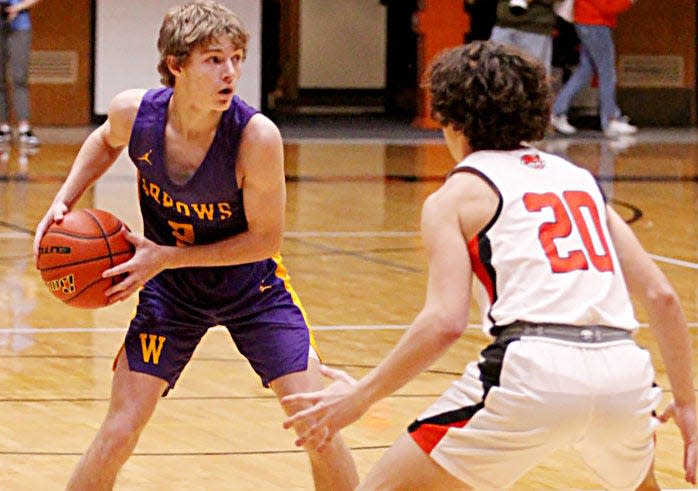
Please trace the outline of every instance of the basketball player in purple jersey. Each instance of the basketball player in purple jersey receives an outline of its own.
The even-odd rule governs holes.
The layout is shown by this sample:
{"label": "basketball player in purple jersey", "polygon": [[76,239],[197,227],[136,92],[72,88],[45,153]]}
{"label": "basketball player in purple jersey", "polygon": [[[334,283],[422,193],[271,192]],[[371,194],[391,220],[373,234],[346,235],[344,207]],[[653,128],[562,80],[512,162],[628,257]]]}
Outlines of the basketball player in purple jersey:
{"label": "basketball player in purple jersey", "polygon": [[371,470],[359,489],[443,489],[506,489],[556,449],[571,446],[607,490],[651,489],[656,421],[651,415],[663,395],[653,384],[654,372],[648,352],[638,347],[630,335],[637,327],[629,292],[644,305],[666,369],[674,398],[658,419],[675,419],[683,440],[683,464],[686,481],[696,484],[698,435],[690,337],[677,295],[628,227],[608,205],[590,173],[554,155],[541,152],[521,142],[542,140],[550,114],[549,88],[543,66],[513,49],[486,42],[476,42],[441,52],[432,65],[429,84],[433,115],[440,121],[449,151],[458,163],[442,187],[426,200],[422,214],[422,234],[430,263],[425,306],[390,354],[373,370],[358,382],[344,372],[323,367],[323,372],[337,381],[322,391],[286,397],[281,403],[311,402],[315,405],[288,418],[285,427],[307,424],[296,444],[326,448],[338,430],[357,420],[375,402],[391,394],[435,362],[459,337],[468,323],[472,277],[477,277],[483,296],[484,329],[495,338],[476,362],[469,363],[463,376],[415,420]]}
{"label": "basketball player in purple jersey", "polygon": [[[160,59],[158,68],[165,88],[150,90],[128,90],[117,95],[110,104],[107,121],[86,139],[66,180],[37,228],[34,249],[52,221],[60,221],[84,192],[113,164],[125,146],[137,170],[140,207],[144,224],[144,236],[130,232],[128,239],[137,247],[133,259],[104,273],[105,277],[127,274],[125,279],[107,291],[111,302],[121,301],[140,289],[137,311],[115,363],[110,409],[100,429],[69,480],[68,490],[95,490],[112,489],[118,472],[132,452],[160,397],[172,388],[209,326],[224,325],[265,386],[270,386],[279,398],[298,392],[323,388],[318,360],[302,306],[291,287],[279,254],[284,226],[285,188],[282,141],[277,128],[271,121],[234,95],[249,36],[236,16],[218,3],[202,0],[171,9],[164,18],[158,40]],[[359,480],[354,464],[341,436],[333,439],[329,451],[308,450],[316,488],[330,490],[353,489]]]}

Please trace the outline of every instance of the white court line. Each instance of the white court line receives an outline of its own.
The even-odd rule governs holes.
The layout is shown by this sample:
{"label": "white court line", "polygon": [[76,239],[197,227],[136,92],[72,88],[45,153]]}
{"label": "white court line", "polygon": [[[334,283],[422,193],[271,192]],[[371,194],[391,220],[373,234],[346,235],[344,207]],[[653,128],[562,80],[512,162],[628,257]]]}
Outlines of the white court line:
{"label": "white court line", "polygon": [[363,138],[359,137],[347,138],[299,137],[283,137],[284,143],[303,143],[329,145],[365,144],[375,146],[376,144],[388,146],[412,146],[433,145],[444,146],[444,139],[440,136],[432,137],[408,138],[384,138],[380,137],[374,138],[369,137]]}
{"label": "white court line", "polygon": [[[392,238],[417,237],[421,234],[417,231],[287,231],[283,236],[291,238],[312,238],[316,237],[321,238],[349,238],[353,237],[364,238]],[[694,262],[681,260],[659,255],[649,254],[655,261],[686,267],[692,269],[698,269],[698,263]],[[0,239],[30,239],[34,237],[30,233],[11,231],[9,232],[0,232]]]}
{"label": "white court line", "polygon": [[[330,237],[344,238],[348,237],[369,238],[387,238],[418,237],[420,232],[412,231],[288,231],[284,235],[285,237],[296,238]],[[33,239],[33,235],[28,233],[11,231],[13,232],[0,232],[0,239]]]}
{"label": "white court line", "polygon": [[[74,327],[20,328],[4,327],[0,329],[0,334],[45,334],[68,333],[113,333],[124,332],[128,329],[125,327]],[[390,330],[406,330],[410,325],[392,325],[337,325],[311,326],[311,330],[316,332],[323,331],[367,331]],[[482,326],[478,324],[469,324],[467,329],[482,329]],[[213,331],[226,331],[225,327],[221,326],[217,326],[209,329]],[[688,328],[698,328],[698,322],[687,322]],[[644,323],[639,325],[640,328],[647,328],[649,325]]]}
{"label": "white court line", "polygon": [[0,239],[33,239],[33,235],[27,233],[21,232],[0,232]]}
{"label": "white court line", "polygon": [[349,237],[372,238],[414,237],[418,237],[420,232],[402,231],[348,231],[344,232],[340,231],[289,231],[284,234],[285,237],[298,238],[329,237],[335,237],[340,238]]}
{"label": "white court line", "polygon": [[657,255],[649,254],[651,258],[655,260],[660,262],[664,262],[669,264],[676,265],[698,270],[698,263],[685,261]]}

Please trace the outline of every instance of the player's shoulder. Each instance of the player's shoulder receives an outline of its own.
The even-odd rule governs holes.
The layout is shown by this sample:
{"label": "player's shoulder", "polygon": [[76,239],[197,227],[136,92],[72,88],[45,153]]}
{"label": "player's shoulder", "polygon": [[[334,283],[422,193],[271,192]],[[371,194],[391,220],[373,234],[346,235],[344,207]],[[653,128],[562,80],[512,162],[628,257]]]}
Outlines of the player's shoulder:
{"label": "player's shoulder", "polygon": [[138,109],[143,97],[147,91],[146,89],[129,89],[118,93],[113,98],[109,107],[110,110],[123,110],[135,108]]}
{"label": "player's shoulder", "polygon": [[107,132],[105,137],[109,144],[115,148],[119,148],[124,146],[128,143],[141,101],[146,91],[143,89],[131,89],[118,93],[111,101],[108,110],[107,122],[103,126]]}
{"label": "player's shoulder", "polygon": [[455,210],[471,210],[480,206],[497,203],[499,200],[498,192],[493,188],[492,183],[479,173],[463,172],[455,172],[450,175],[439,189],[430,195],[425,203],[428,206],[451,208]]}
{"label": "player's shoulder", "polygon": [[147,91],[144,89],[129,89],[116,94],[111,101],[108,110],[109,120],[124,120],[133,121],[135,118],[144,95]]}
{"label": "player's shoulder", "polygon": [[281,135],[279,129],[273,121],[261,113],[255,113],[250,119],[244,128],[242,136],[244,141],[257,144],[276,144],[281,142]]}

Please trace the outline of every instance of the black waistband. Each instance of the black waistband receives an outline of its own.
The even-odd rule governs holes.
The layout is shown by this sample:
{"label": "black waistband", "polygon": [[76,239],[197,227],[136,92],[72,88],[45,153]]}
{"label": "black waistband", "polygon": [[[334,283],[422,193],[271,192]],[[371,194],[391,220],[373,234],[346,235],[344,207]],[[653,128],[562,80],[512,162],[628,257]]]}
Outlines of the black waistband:
{"label": "black waistband", "polygon": [[496,336],[498,341],[504,341],[512,339],[517,339],[524,336],[529,337],[546,337],[573,342],[588,343],[601,343],[622,340],[632,339],[632,334],[629,330],[613,327],[596,325],[584,326],[577,326],[558,324],[542,324],[523,322],[517,322],[504,326],[496,326],[491,329],[491,333]]}

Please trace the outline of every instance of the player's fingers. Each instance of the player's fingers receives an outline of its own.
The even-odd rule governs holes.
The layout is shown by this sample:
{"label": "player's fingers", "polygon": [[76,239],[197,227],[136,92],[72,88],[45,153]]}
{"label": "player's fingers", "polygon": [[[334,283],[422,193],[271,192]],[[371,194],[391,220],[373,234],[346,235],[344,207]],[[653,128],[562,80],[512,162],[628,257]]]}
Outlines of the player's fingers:
{"label": "player's fingers", "polygon": [[324,434],[322,439],[317,447],[317,452],[322,452],[330,444],[333,439],[336,432],[329,427],[325,426]]}
{"label": "player's fingers", "polygon": [[673,403],[668,405],[662,413],[657,416],[658,420],[663,423],[666,422],[674,416],[675,411],[675,407]]}
{"label": "player's fingers", "polygon": [[35,233],[33,244],[33,249],[35,260],[38,260],[39,249],[41,240],[45,234],[51,223],[51,218],[47,215],[41,220],[37,226]]}
{"label": "player's fingers", "polygon": [[323,364],[319,368],[322,375],[334,380],[340,381],[344,381],[352,384],[355,380],[344,371],[342,370],[331,368]]}
{"label": "player's fingers", "polygon": [[308,421],[312,421],[316,419],[322,409],[317,404],[306,409],[302,410],[296,412],[285,420],[283,426],[286,430],[296,425],[306,424]]}
{"label": "player's fingers", "polygon": [[133,232],[127,227],[124,224],[124,230],[123,234],[127,241],[134,245],[139,245],[140,239],[140,235],[137,234]]}
{"label": "player's fingers", "polygon": [[[131,275],[127,275],[126,278],[113,285],[108,289],[104,292],[110,297],[124,292],[128,292],[127,296],[134,292],[140,285],[137,279]],[[107,272],[106,270],[102,275],[106,278],[114,276],[112,275],[108,276],[104,276]]]}
{"label": "player's fingers", "polygon": [[300,447],[302,446],[308,448],[319,450],[323,443],[328,432],[328,428],[324,422],[320,421],[309,426],[304,432],[300,433],[295,443],[296,446]]}
{"label": "player's fingers", "polygon": [[102,274],[102,278],[109,278],[123,274],[127,272],[126,268],[120,267],[123,265],[119,265],[112,268],[103,271]]}
{"label": "player's fingers", "polygon": [[69,209],[64,203],[62,203],[52,208],[52,217],[48,221],[47,226],[53,221],[57,223],[62,222],[66,213],[68,213]]}
{"label": "player's fingers", "polygon": [[38,263],[39,249],[41,240],[44,234],[44,230],[37,228],[33,243],[33,252],[35,263],[39,264]]}
{"label": "player's fingers", "polygon": [[318,392],[311,392],[307,393],[298,393],[285,396],[281,399],[282,405],[287,406],[291,406],[300,402],[310,402],[314,404],[318,401]]}
{"label": "player's fingers", "polygon": [[113,304],[124,300],[131,296],[137,289],[137,287],[133,287],[123,290],[115,294],[111,295],[107,295],[109,298],[109,304]]}
{"label": "player's fingers", "polygon": [[696,467],[698,464],[698,455],[697,442],[693,441],[685,445],[684,454],[684,461],[685,477],[686,481],[692,484],[696,484]]}
{"label": "player's fingers", "polygon": [[66,207],[61,207],[57,208],[54,214],[53,219],[56,223],[59,223],[63,221],[65,213],[68,211]]}

